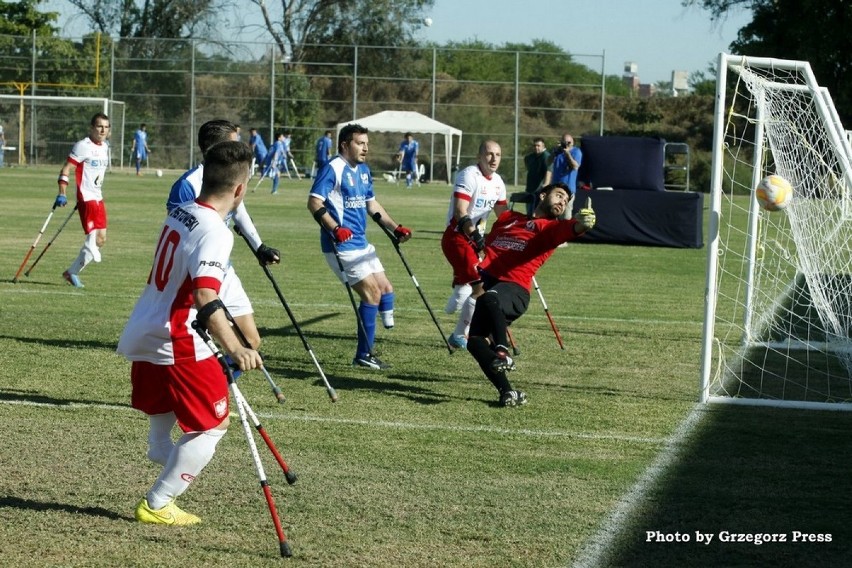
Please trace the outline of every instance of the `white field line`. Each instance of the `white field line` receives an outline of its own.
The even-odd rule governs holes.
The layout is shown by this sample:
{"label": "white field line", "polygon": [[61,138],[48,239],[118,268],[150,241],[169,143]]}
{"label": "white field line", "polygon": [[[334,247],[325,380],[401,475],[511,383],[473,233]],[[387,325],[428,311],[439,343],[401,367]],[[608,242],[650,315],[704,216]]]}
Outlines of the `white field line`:
{"label": "white field line", "polygon": [[[601,434],[555,430],[515,429],[486,426],[473,426],[446,424],[428,424],[392,421],[327,417],[312,415],[286,415],[274,413],[256,413],[258,417],[267,420],[277,420],[299,422],[310,422],[384,428],[399,430],[427,430],[480,433],[543,438],[556,438],[613,441],[638,444],[661,445],[666,444],[666,439],[660,438],[635,436],[624,434]],[[62,404],[15,400],[3,400],[0,404],[50,408],[61,410],[99,409],[116,411],[139,412],[127,406],[92,403],[78,403],[74,402]]]}
{"label": "white field line", "polygon": [[677,462],[687,439],[699,424],[706,412],[706,406],[696,405],[665,443],[664,447],[656,459],[643,473],[637,481],[619,500],[615,508],[603,522],[596,533],[584,545],[573,564],[573,568],[597,568],[608,565],[607,554],[611,552],[614,541],[631,521],[637,506],[641,504],[655,487],[660,476]]}

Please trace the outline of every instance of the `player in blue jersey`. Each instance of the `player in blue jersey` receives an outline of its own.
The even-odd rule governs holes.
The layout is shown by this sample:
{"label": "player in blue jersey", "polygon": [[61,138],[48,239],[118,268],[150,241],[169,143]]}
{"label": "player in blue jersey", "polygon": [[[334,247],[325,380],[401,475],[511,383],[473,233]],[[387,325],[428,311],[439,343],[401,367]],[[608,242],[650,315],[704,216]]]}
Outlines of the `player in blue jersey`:
{"label": "player in blue jersey", "polygon": [[290,146],[290,137],[289,132],[285,131],[279,133],[276,140],[272,145],[266,157],[264,164],[263,176],[272,179],[273,184],[271,194],[277,194],[282,172],[289,174],[289,170],[287,166],[287,160],[292,157],[289,150]]}
{"label": "player in blue jersey", "polygon": [[259,133],[256,128],[251,128],[250,131],[249,144],[253,152],[254,157],[252,165],[252,173],[256,165],[260,170],[262,175],[263,171],[263,167],[267,154],[267,148],[262,137]]}
{"label": "player in blue jersey", "polygon": [[[255,349],[259,346],[261,340],[253,316],[253,308],[232,265],[228,263],[220,295],[227,308],[234,317],[238,325]],[[264,244],[246,209],[245,204],[241,202],[237,208],[225,220],[228,225],[233,220],[241,234],[245,235],[260,264],[267,265],[280,262],[280,251]],[[194,200],[200,195],[204,168],[203,163],[188,171],[173,184],[166,206],[169,212],[180,204]],[[235,141],[238,135],[236,124],[226,120],[213,120],[205,123],[200,127],[198,134],[198,144],[203,156],[214,144],[225,141]]]}
{"label": "player in blue jersey", "polygon": [[[368,216],[381,215],[380,222],[394,233],[401,243],[411,238],[411,231],[395,222],[375,198],[371,172],[365,161],[368,150],[368,130],[359,124],[348,124],[339,132],[338,153],[319,174],[313,183],[308,200],[308,209],[321,227],[320,241],[327,263],[342,282],[347,282],[360,298],[359,317],[363,325],[358,325],[358,341],[353,365],[378,370],[390,367],[373,355],[376,320],[380,314],[384,327],[390,328],[394,326],[393,315],[394,295],[393,288],[376,253],[375,247],[366,240]],[[344,273],[339,272],[338,257],[343,266]]]}
{"label": "player in blue jersey", "polygon": [[139,129],[135,132],[131,147],[131,153],[135,161],[136,173],[137,177],[141,175],[141,168],[142,162],[146,160],[150,150],[147,144],[147,137],[146,124],[142,123]]}
{"label": "player in blue jersey", "polygon": [[399,150],[398,157],[401,166],[400,168],[406,175],[406,187],[411,188],[414,180],[418,174],[418,168],[417,161],[419,150],[419,143],[413,137],[412,132],[407,132],[404,139],[400,145]]}
{"label": "player in blue jersey", "polygon": [[326,130],[323,136],[318,139],[315,146],[315,163],[316,171],[318,174],[331,159],[332,155],[332,130]]}

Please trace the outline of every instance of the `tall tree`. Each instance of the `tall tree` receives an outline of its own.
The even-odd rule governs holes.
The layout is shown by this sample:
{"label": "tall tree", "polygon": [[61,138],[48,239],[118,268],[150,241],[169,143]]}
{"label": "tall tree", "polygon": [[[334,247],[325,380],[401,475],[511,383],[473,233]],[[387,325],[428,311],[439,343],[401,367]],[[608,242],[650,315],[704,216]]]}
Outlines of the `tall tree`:
{"label": "tall tree", "polygon": [[280,0],[270,4],[263,0],[250,0],[259,9],[266,30],[278,47],[280,53],[290,55],[294,63],[302,62],[306,53],[306,46],[313,44],[368,45],[401,46],[411,42],[415,31],[424,25],[422,15],[434,5],[434,0]]}
{"label": "tall tree", "polygon": [[809,61],[819,83],[828,89],[834,99],[839,114],[847,125],[852,121],[852,59],[849,55],[852,50],[852,36],[848,33],[852,25],[852,5],[849,1],[827,0],[682,0],[683,6],[698,6],[709,11],[714,21],[720,21],[733,9],[746,9],[752,12],[753,18],[751,22],[739,30],[737,38],[730,46],[731,51],[737,54]]}
{"label": "tall tree", "polygon": [[211,29],[212,17],[218,13],[219,3],[215,0],[66,0],[79,10],[79,16],[86,18],[94,29],[108,35],[120,38],[179,38],[202,37]]}
{"label": "tall tree", "polygon": [[41,12],[37,9],[44,0],[21,0],[13,2],[0,1],[0,34],[7,35],[24,36],[36,31],[37,35],[53,35],[57,33],[56,23],[59,15],[54,12]]}

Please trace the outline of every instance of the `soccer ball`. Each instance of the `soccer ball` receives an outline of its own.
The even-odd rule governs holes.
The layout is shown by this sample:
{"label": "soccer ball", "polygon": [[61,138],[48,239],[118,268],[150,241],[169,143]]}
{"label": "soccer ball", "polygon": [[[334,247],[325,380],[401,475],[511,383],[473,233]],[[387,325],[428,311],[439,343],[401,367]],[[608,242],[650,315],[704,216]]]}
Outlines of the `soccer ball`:
{"label": "soccer ball", "polygon": [[793,196],[793,189],[790,183],[784,178],[779,175],[772,174],[763,178],[755,190],[756,197],[761,206],[768,211],[777,211],[785,209],[791,201]]}
{"label": "soccer ball", "polygon": [[424,19],[423,22],[426,27],[430,27],[432,25],[433,21],[431,18],[428,17]]}
{"label": "soccer ball", "polygon": [[156,172],[156,176],[158,177],[162,177],[163,175],[163,171],[161,169],[157,169]]}

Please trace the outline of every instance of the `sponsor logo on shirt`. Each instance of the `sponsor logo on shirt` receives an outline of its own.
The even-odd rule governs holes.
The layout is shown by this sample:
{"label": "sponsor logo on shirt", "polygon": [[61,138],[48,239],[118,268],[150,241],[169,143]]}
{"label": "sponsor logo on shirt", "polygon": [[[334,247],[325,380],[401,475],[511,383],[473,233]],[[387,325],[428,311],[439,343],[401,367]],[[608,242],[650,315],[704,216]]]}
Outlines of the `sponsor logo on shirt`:
{"label": "sponsor logo on shirt", "polygon": [[366,207],[366,201],[364,196],[347,196],[344,202],[344,209],[361,209]]}
{"label": "sponsor logo on shirt", "polygon": [[510,237],[498,237],[493,241],[491,246],[495,248],[506,250],[522,251],[526,249],[527,242]]}
{"label": "sponsor logo on shirt", "polygon": [[482,208],[493,209],[493,208],[497,201],[496,199],[486,199],[482,197],[478,197],[474,203],[474,207],[478,208]]}
{"label": "sponsor logo on shirt", "polygon": [[198,265],[202,267],[206,266],[218,268],[224,272],[226,272],[226,268],[223,264],[217,261],[211,261],[201,260]]}

